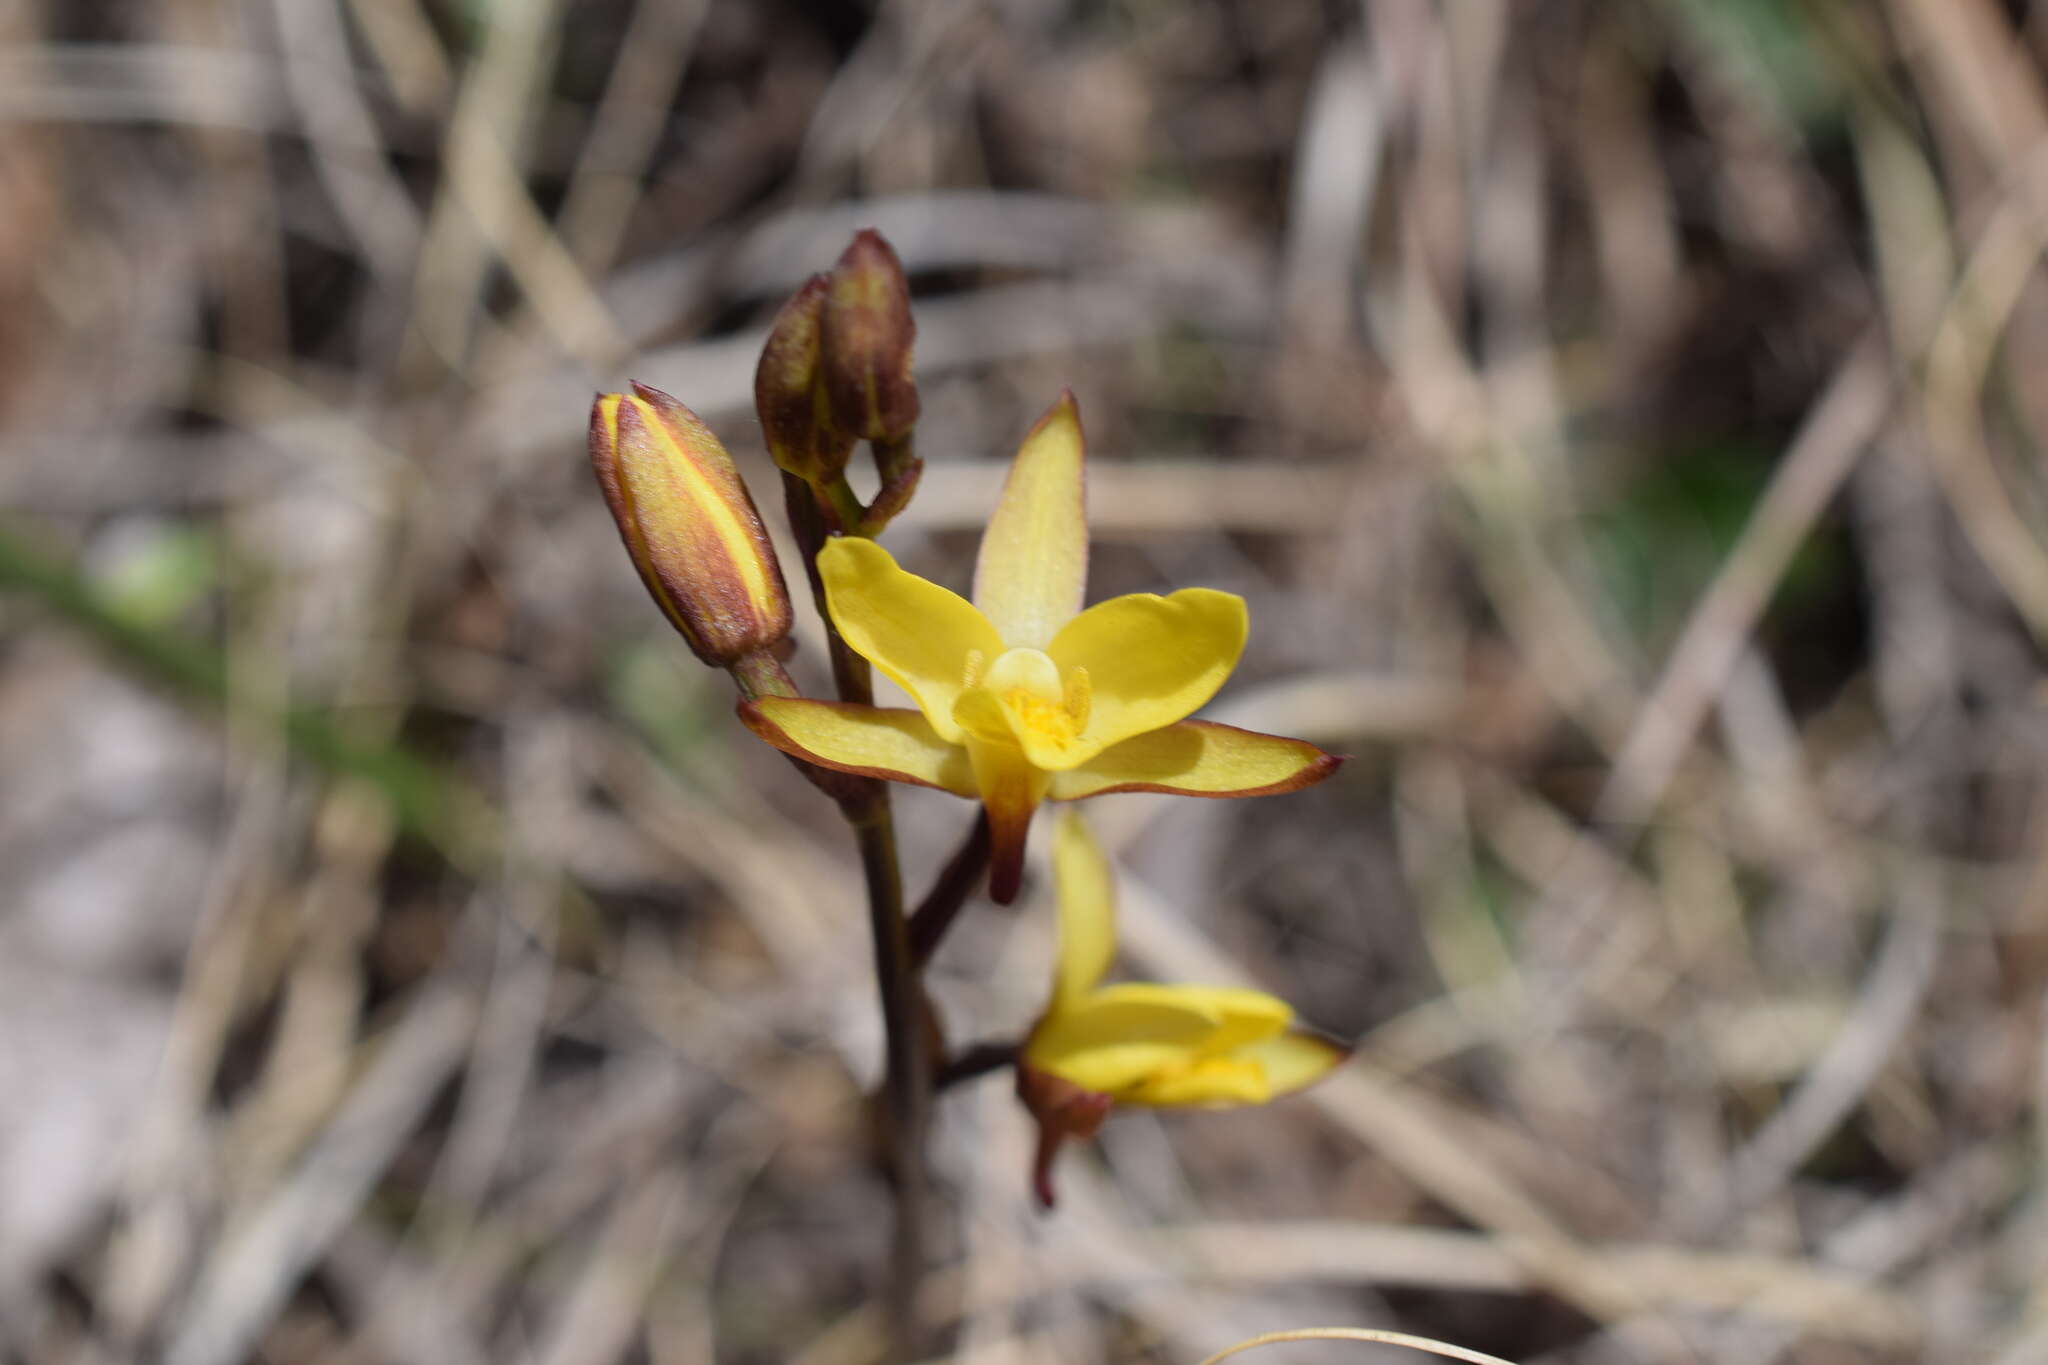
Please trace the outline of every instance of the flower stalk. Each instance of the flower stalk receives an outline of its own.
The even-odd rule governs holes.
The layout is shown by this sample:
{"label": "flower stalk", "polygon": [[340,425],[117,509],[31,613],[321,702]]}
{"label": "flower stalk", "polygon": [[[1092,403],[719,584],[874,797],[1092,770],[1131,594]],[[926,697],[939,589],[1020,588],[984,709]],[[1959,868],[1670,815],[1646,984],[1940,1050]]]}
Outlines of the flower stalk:
{"label": "flower stalk", "polygon": [[910,949],[892,812],[885,784],[873,779],[862,780],[869,793],[866,803],[841,804],[858,842],[868,902],[886,1049],[884,1088],[886,1155],[896,1203],[887,1314],[902,1360],[920,1356],[922,1332],[916,1318],[916,1292],[923,1278],[929,1184],[925,1156],[932,1090],[932,1066],[925,1023],[929,1009]]}
{"label": "flower stalk", "polygon": [[[885,1038],[885,1148],[895,1205],[887,1314],[899,1358],[910,1359],[922,1353],[915,1311],[916,1290],[923,1278],[929,1185],[925,1160],[932,1072],[925,1022],[930,1013],[911,944],[888,784],[876,778],[855,776],[850,795],[834,794],[855,836],[862,865]],[[792,525],[811,571],[815,601],[825,600],[816,576],[817,551],[825,542],[828,511],[814,486],[786,473],[785,484]],[[835,690],[843,703],[873,705],[871,666],[848,646],[828,617],[825,622]],[[840,779],[850,775],[818,769]]]}
{"label": "flower stalk", "polygon": [[[835,694],[842,705],[873,706],[872,666],[848,642],[825,608],[826,594],[818,563],[837,536],[871,537],[906,503],[917,479],[910,435],[919,411],[911,364],[913,333],[907,284],[893,250],[872,231],[859,234],[830,274],[813,275],[779,311],[756,371],[756,405],[771,456],[782,471],[786,509],[826,631]],[[933,1068],[927,1021],[933,1017],[911,945],[889,791],[875,776],[839,773],[853,780],[848,792],[833,793],[859,844],[886,1041],[884,1096],[887,1157],[896,1205],[888,1311],[899,1357],[919,1354],[913,1300],[923,1272],[928,1179],[924,1160]],[[884,476],[875,506],[862,506],[844,474],[852,447],[868,440]]]}
{"label": "flower stalk", "polygon": [[910,916],[908,929],[910,948],[915,965],[921,970],[927,965],[951,925],[989,869],[993,844],[991,829],[986,812],[982,811],[922,902]]}

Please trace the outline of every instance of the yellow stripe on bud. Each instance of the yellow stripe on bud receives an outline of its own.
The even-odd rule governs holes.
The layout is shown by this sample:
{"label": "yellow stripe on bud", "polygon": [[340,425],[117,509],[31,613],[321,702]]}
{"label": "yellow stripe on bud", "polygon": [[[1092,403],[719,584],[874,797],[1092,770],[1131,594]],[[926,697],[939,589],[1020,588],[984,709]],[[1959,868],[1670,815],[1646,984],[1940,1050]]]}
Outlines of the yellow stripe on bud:
{"label": "yellow stripe on bud", "polygon": [[601,394],[593,405],[589,437],[590,458],[627,550],[649,591],[701,661],[723,668],[780,640],[791,629],[791,604],[772,546],[728,452],[696,416],[669,395],[636,383],[632,395]]}

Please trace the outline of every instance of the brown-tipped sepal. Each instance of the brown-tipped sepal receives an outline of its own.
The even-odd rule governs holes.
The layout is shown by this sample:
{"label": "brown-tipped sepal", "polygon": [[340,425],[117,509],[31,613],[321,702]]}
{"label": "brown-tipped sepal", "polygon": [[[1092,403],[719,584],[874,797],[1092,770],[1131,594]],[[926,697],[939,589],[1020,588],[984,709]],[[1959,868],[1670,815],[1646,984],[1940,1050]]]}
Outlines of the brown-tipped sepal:
{"label": "brown-tipped sepal", "polygon": [[725,668],[780,641],[792,627],[792,605],[769,538],[726,449],[695,415],[669,395],[636,383],[631,394],[601,394],[593,404],[589,435],[589,456],[627,549],[647,588],[694,652],[705,664]]}
{"label": "brown-tipped sepal", "polygon": [[833,419],[839,429],[861,440],[899,442],[909,435],[919,415],[919,401],[912,374],[914,331],[907,281],[896,253],[876,231],[866,228],[857,234],[829,274],[821,320],[821,372]]}
{"label": "brown-tipped sepal", "polygon": [[830,276],[814,274],[779,311],[763,349],[755,377],[756,407],[770,454],[779,467],[815,486],[828,484],[842,475],[856,438],[834,423],[821,372],[823,316],[831,284]]}
{"label": "brown-tipped sepal", "polygon": [[866,512],[864,534],[875,535],[906,507],[915,493],[921,479],[923,459],[915,453],[913,438],[907,436],[899,441],[879,441],[872,444],[880,485]]}

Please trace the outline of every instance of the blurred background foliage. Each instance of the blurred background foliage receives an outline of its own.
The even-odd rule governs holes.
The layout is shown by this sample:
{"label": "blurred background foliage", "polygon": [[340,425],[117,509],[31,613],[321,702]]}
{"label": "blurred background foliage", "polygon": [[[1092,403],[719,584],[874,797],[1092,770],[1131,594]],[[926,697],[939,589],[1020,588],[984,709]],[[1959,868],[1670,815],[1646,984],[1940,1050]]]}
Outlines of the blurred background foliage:
{"label": "blurred background foliage", "polygon": [[[753,357],[772,309],[864,225],[898,247],[918,295],[926,486],[889,541],[909,566],[961,588],[1006,457],[1061,384],[1075,386],[1092,441],[1095,596],[1207,583],[1250,599],[1252,649],[1212,714],[1351,753],[1335,782],[1266,802],[1104,801],[1097,821],[1126,864],[1125,966],[1157,979],[1252,979],[1361,1045],[1355,1063],[1315,1093],[1263,1111],[1116,1119],[1043,1218],[1027,1202],[1028,1129],[999,1076],[947,1094],[935,1158],[947,1205],[925,1306],[960,1360],[1191,1361],[1250,1332],[1323,1320],[1424,1332],[1529,1362],[2041,1360],[2042,974],[2048,963],[2041,643],[2048,619],[2041,449],[2048,355],[2048,8],[2025,0],[981,0],[17,0],[0,11],[0,1359],[12,1363],[876,1361],[886,1199],[865,1148],[878,1041],[850,850],[824,803],[733,723],[725,680],[698,670],[635,583],[581,453],[590,392],[643,379],[701,411],[775,504],[749,401]],[[955,1042],[1014,1034],[1043,998],[1049,926],[1040,877],[1018,913],[975,911],[938,964],[938,992]],[[913,890],[966,827],[958,802],[901,796]],[[821,677],[815,626],[794,666]]]}

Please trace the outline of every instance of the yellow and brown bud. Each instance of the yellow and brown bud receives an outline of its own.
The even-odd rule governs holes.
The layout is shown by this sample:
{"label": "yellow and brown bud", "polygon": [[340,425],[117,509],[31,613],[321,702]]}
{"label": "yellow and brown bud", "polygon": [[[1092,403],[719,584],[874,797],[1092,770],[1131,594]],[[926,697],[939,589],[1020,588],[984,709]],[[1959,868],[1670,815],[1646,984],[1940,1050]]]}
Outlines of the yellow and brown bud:
{"label": "yellow and brown bud", "polygon": [[831,282],[827,275],[813,275],[779,311],[761,355],[755,378],[756,406],[770,454],[781,469],[814,485],[826,484],[842,475],[856,438],[834,423],[821,374],[822,322]]}
{"label": "yellow and brown bud", "polygon": [[907,281],[896,253],[876,231],[866,228],[857,234],[830,272],[821,320],[821,363],[825,389],[836,426],[851,436],[872,441],[899,441],[909,435],[919,415],[919,401],[912,375],[912,353],[915,333]]}
{"label": "yellow and brown bud", "polygon": [[590,458],[627,550],[649,591],[701,661],[725,668],[780,641],[790,630],[793,609],[772,546],[729,454],[708,428],[684,406],[663,392],[635,383],[632,395],[602,394],[593,403],[589,436]]}

